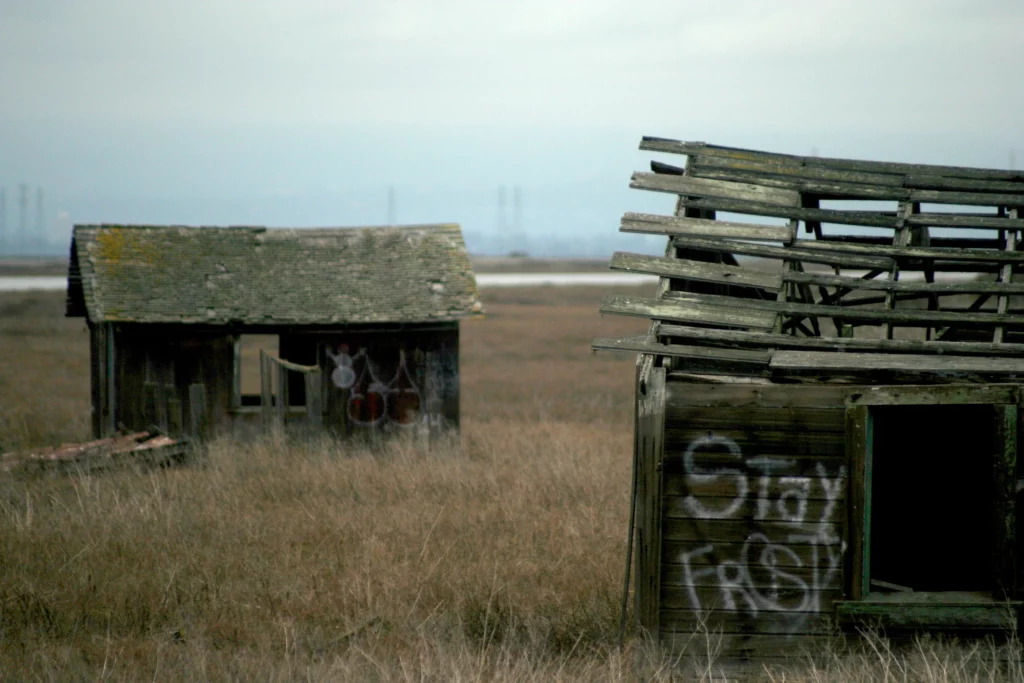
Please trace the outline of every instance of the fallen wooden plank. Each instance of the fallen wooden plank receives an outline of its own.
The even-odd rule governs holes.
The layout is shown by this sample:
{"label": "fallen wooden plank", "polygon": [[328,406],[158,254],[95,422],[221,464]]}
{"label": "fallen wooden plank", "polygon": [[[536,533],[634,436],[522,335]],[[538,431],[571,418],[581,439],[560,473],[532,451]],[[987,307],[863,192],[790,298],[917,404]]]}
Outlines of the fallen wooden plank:
{"label": "fallen wooden plank", "polygon": [[605,299],[600,311],[606,313],[635,316],[663,320],[671,320],[734,327],[770,330],[775,325],[776,313],[721,306],[693,301],[666,301],[657,299],[620,296],[610,296]]}
{"label": "fallen wooden plank", "polygon": [[841,266],[851,268],[880,269],[885,270],[892,267],[893,259],[886,257],[846,253],[837,250],[805,249],[787,246],[777,246],[707,238],[680,236],[673,238],[673,244],[678,247],[761,257]]}
{"label": "fallen wooden plank", "polygon": [[795,238],[795,231],[792,227],[783,225],[763,225],[696,218],[678,217],[670,217],[630,212],[623,216],[620,225],[621,232],[653,234],[672,236],[685,236],[744,239],[780,242],[788,242]]}
{"label": "fallen wooden plank", "polygon": [[805,337],[750,331],[701,328],[663,323],[658,326],[656,333],[658,338],[676,338],[720,345],[728,344],[744,347],[865,352],[911,353],[949,355],[973,355],[1024,356],[1024,344],[1013,343],[870,339],[839,337]]}
{"label": "fallen wooden plank", "polygon": [[15,452],[0,455],[0,472],[25,473],[51,471],[101,470],[133,462],[150,465],[158,465],[181,458],[187,451],[188,443],[163,435],[154,435],[148,432],[135,432],[78,444],[68,444],[29,451]]}
{"label": "fallen wooden plank", "polygon": [[801,351],[776,351],[770,362],[770,369],[778,371],[798,371],[862,372],[885,371],[923,372],[943,374],[1024,374],[1024,358],[981,358],[869,353],[844,353]]}
{"label": "fallen wooden plank", "polygon": [[630,272],[645,273],[691,281],[751,287],[775,291],[781,288],[781,277],[777,274],[764,273],[737,266],[663,257],[657,257],[621,252],[616,252],[611,259],[610,268]]}
{"label": "fallen wooden plank", "polygon": [[761,185],[730,182],[664,174],[638,172],[633,174],[630,185],[631,188],[665,192],[689,196],[716,197],[773,204],[784,206],[797,206],[800,201],[800,193],[792,190],[768,187]]}

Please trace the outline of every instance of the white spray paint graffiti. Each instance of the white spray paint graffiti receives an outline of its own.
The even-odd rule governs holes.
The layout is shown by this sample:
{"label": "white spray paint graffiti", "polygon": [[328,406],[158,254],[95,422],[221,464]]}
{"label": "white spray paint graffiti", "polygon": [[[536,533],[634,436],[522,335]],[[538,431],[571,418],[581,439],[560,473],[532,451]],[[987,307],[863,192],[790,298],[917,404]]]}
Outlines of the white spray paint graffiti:
{"label": "white spray paint graffiti", "polygon": [[399,349],[399,363],[391,379],[386,384],[378,378],[379,367],[370,357],[366,349],[362,348],[354,355],[349,355],[347,345],[342,345],[336,354],[327,349],[327,353],[336,366],[331,375],[331,380],[338,388],[350,391],[346,408],[347,417],[354,424],[365,427],[376,427],[387,424],[403,427],[411,427],[428,420],[427,415],[421,411],[420,390],[415,383],[407,367],[405,351]]}
{"label": "white spray paint graffiti", "polygon": [[[815,466],[816,476],[779,476],[796,465],[793,460],[766,456],[744,458],[738,445],[727,437],[710,433],[692,441],[682,457],[687,494],[682,503],[686,513],[699,520],[737,520],[753,501],[752,529],[734,557],[722,558],[723,552],[710,543],[680,554],[685,584],[693,610],[715,608],[744,613],[754,619],[770,616],[773,630],[793,632],[822,609],[821,591],[836,587],[843,549],[834,520],[847,472],[843,465],[832,475],[820,461]],[[726,503],[693,493],[720,482],[726,483],[728,494]],[[709,451],[720,453],[728,463],[714,467],[697,465],[696,454]],[[701,601],[698,586],[717,588],[717,599]],[[809,515],[811,499],[824,502],[819,514]],[[767,534],[766,527],[778,527],[782,533]],[[793,548],[804,547],[803,555]]]}

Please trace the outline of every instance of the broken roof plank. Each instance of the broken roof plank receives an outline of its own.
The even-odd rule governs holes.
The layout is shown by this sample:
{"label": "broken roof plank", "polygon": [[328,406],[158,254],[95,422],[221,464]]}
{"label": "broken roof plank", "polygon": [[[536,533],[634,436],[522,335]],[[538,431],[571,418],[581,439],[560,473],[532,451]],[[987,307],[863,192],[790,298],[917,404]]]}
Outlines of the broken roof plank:
{"label": "broken roof plank", "polygon": [[643,189],[692,196],[711,197],[758,202],[783,206],[797,206],[801,200],[799,192],[789,189],[767,187],[761,184],[740,183],[664,174],[637,172],[631,177],[630,188]]}
{"label": "broken roof plank", "polygon": [[913,214],[907,218],[906,224],[912,226],[993,229],[1001,230],[1018,229],[1024,229],[1024,219],[1015,219],[997,216],[967,215],[960,213],[938,213],[934,212]]}
{"label": "broken roof plank", "polygon": [[801,249],[793,247],[785,247],[717,239],[678,236],[672,239],[675,246],[694,249],[786,260],[797,260],[806,262],[840,266],[852,268],[887,269],[892,266],[893,260],[887,257],[865,256],[858,254],[846,254],[836,250],[830,251]]}
{"label": "broken roof plank", "polygon": [[900,259],[921,259],[951,261],[979,261],[997,263],[1024,263],[1024,252],[1011,252],[988,249],[969,249],[942,247],[901,246],[865,244],[820,240],[798,240],[791,248],[808,249],[845,254],[859,254]]}
{"label": "broken roof plank", "polygon": [[1024,294],[1024,283],[1000,283],[987,280],[974,280],[963,282],[896,281],[831,275],[832,274],[800,272],[785,272],[780,277],[785,282],[860,290],[924,293],[932,293],[941,295],[972,294]]}
{"label": "broken roof plank", "polygon": [[888,322],[895,325],[908,326],[929,326],[958,325],[987,326],[1003,325],[1019,327],[1024,325],[1024,315],[990,313],[979,311],[904,309],[889,310],[880,308],[871,309],[852,306],[836,306],[783,301],[763,300],[676,291],[670,291],[665,293],[666,301],[697,303],[723,308],[732,307],[764,312],[779,313],[789,316],[827,318],[839,318],[845,321],[882,324]]}
{"label": "broken roof plank", "polygon": [[609,350],[628,351],[709,361],[715,361],[727,366],[753,366],[757,368],[767,367],[771,359],[772,352],[717,348],[700,346],[665,344],[653,341],[646,336],[624,339],[595,339],[591,344],[593,350]]}
{"label": "broken roof plank", "polygon": [[798,372],[802,371],[859,372],[895,371],[960,374],[1024,374],[1024,359],[955,357],[896,354],[871,354],[806,351],[778,351],[773,354],[770,364],[771,370]]}
{"label": "broken roof plank", "polygon": [[712,197],[695,199],[685,198],[682,203],[688,208],[718,211],[725,211],[742,214],[847,225],[857,225],[869,227],[894,228],[896,224],[896,214],[876,211],[857,211],[809,208],[794,206],[783,206],[760,202]]}
{"label": "broken roof plank", "polygon": [[766,348],[843,351],[969,355],[1024,355],[1024,344],[1010,343],[886,339],[873,339],[842,337],[804,337],[753,331],[701,328],[661,322],[656,331],[658,337],[676,337],[697,342]]}
{"label": "broken roof plank", "polygon": [[656,299],[621,296],[607,296],[602,305],[600,311],[606,313],[684,322],[766,330],[773,329],[777,315],[771,311],[747,309],[729,306],[723,306],[691,300],[668,301]]}
{"label": "broken roof plank", "polygon": [[966,178],[1019,181],[1024,180],[1024,171],[955,166],[876,161],[784,154],[713,145],[702,142],[689,142],[663,138],[645,136],[640,143],[640,149],[645,150],[690,155],[720,156],[739,159],[768,161],[781,164],[815,166],[847,170],[905,175],[915,174],[948,176]]}
{"label": "broken roof plank", "polygon": [[[817,166],[798,166],[697,155],[688,166],[687,174],[693,177],[764,185],[769,187],[786,188],[819,195],[852,196],[880,199],[909,199],[939,203],[972,204],[982,205],[1014,204],[1017,200],[1004,201],[1005,197],[1019,198],[1024,191],[1024,182],[979,180],[922,174],[906,175],[846,171]],[[677,167],[660,163],[651,169],[663,173],[676,173]],[[931,199],[929,192],[941,193]],[[961,197],[962,193],[975,196]]]}
{"label": "broken roof plank", "polygon": [[[931,174],[894,174],[844,170],[819,166],[795,165],[708,155],[692,155],[688,172],[696,176],[743,182],[755,182],[751,179],[767,176],[784,178],[833,181],[915,189],[1015,193],[1024,191],[1024,183],[1007,180],[983,180]],[[671,165],[658,163],[667,170]]]}
{"label": "broken roof plank", "polygon": [[781,286],[781,276],[765,273],[743,267],[673,258],[657,257],[621,252],[616,252],[611,259],[610,268],[625,271],[650,274],[679,279],[729,285],[744,286],[777,291]]}
{"label": "broken roof plank", "polygon": [[691,161],[688,167],[692,174],[702,177],[718,177],[714,173],[726,173],[733,174],[737,177],[758,178],[768,175],[781,177],[826,180],[874,185],[899,187],[903,185],[904,175],[893,174],[861,172],[791,164],[782,164],[760,160],[738,159],[725,157],[695,154],[690,156]]}
{"label": "broken roof plank", "polygon": [[922,202],[945,204],[988,206],[1024,204],[1024,183],[1009,183],[1017,193],[993,193],[915,188],[824,180],[777,177],[765,174],[757,175],[737,173],[712,169],[703,169],[695,173],[693,179],[713,179],[725,182],[737,182],[748,183],[769,188],[786,189],[823,198],[888,200]]}
{"label": "broken roof plank", "polygon": [[723,237],[776,242],[787,242],[793,240],[796,232],[793,227],[784,225],[763,225],[698,218],[661,216],[650,214],[628,212],[621,218],[620,231],[624,232],[654,234],[673,236],[689,236],[719,238]]}

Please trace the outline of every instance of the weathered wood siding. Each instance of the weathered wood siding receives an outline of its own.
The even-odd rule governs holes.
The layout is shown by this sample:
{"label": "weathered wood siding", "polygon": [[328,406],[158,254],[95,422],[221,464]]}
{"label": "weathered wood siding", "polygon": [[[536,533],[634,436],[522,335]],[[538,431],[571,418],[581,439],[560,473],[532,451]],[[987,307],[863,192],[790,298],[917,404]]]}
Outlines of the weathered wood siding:
{"label": "weathered wood siding", "polygon": [[790,655],[802,645],[812,649],[830,628],[833,602],[843,597],[847,478],[844,389],[804,386],[697,385],[670,380],[666,385],[663,478],[661,489],[661,558],[657,622],[661,642],[678,651],[698,645],[691,634],[705,630],[721,634],[724,655],[771,656],[780,645]]}
{"label": "weathered wood siding", "polygon": [[115,353],[115,423],[133,432],[155,426],[175,436],[190,434],[205,436],[230,428],[230,415],[233,384],[234,336],[223,332],[192,331],[181,327],[115,325],[113,334]]}

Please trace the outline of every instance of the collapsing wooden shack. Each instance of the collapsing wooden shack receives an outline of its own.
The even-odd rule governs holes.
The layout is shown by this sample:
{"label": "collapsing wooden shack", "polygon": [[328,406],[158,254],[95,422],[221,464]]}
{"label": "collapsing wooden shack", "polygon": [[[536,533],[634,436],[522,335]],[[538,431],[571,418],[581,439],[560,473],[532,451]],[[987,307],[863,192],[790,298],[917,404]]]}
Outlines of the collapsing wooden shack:
{"label": "collapsing wooden shack", "polygon": [[[66,315],[85,317],[91,334],[93,431],[96,437],[110,436],[119,430],[142,431],[154,426],[167,433],[205,438],[218,434],[237,433],[248,423],[281,426],[296,423],[342,435],[396,432],[436,435],[459,427],[459,319],[481,313],[472,267],[458,225],[433,225],[337,229],[295,229],[81,225],[73,229]],[[259,373],[259,395],[243,394],[243,345],[248,335],[275,335],[278,355],[263,353],[253,372]]]}
{"label": "collapsing wooden shack", "polygon": [[652,162],[652,173],[634,173],[630,187],[677,195],[674,215],[625,214],[620,230],[667,236],[665,257],[615,253],[611,268],[661,276],[656,297],[606,297],[601,312],[650,318],[649,334],[637,338],[595,340],[594,347],[638,352],[634,477],[636,526],[635,615],[640,626],[671,651],[682,652],[696,630],[720,632],[724,656],[771,657],[815,650],[835,627],[880,626],[893,636],[920,631],[987,632],[1016,628],[1024,584],[1019,555],[1017,454],[1024,364],[1024,310],[1022,303],[1024,172],[794,156],[645,137],[640,149],[686,156],[685,165]]}

